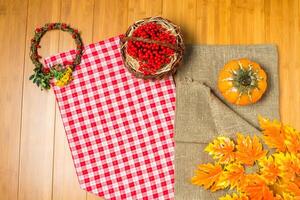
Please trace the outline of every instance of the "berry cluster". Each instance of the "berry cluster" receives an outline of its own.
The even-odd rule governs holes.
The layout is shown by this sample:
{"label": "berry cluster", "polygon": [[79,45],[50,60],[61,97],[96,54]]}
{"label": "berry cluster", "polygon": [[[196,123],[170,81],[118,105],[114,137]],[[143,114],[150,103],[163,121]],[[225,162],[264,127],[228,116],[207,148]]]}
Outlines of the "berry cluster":
{"label": "berry cluster", "polygon": [[148,39],[154,41],[154,43],[139,41],[132,40],[128,41],[127,52],[129,55],[133,57],[139,61],[139,70],[145,75],[154,75],[157,71],[170,62],[170,57],[174,55],[175,51],[171,48],[160,44],[155,43],[155,41],[163,42],[163,43],[172,45],[176,46],[176,37],[173,35],[162,26],[156,23],[150,22],[140,26],[133,32],[132,37],[135,37],[144,39]]}

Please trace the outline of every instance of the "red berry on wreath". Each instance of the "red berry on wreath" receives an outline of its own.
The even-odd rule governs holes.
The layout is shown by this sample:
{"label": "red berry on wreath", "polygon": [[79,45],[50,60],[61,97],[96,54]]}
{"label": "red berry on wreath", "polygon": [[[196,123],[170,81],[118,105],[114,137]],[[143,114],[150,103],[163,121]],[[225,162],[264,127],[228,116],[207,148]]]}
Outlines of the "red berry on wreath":
{"label": "red berry on wreath", "polygon": [[50,69],[45,67],[42,69],[42,71],[44,74],[48,74],[50,71]]}

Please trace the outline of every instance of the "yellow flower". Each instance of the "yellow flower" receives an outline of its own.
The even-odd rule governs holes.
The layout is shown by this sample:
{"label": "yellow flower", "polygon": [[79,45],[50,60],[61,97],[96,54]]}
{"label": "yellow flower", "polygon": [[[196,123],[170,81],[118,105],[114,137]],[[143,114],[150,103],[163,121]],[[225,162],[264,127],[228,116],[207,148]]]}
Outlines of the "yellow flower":
{"label": "yellow flower", "polygon": [[55,82],[55,85],[61,87],[62,87],[68,84],[73,80],[72,73],[73,71],[71,67],[67,67],[63,75],[60,79]]}

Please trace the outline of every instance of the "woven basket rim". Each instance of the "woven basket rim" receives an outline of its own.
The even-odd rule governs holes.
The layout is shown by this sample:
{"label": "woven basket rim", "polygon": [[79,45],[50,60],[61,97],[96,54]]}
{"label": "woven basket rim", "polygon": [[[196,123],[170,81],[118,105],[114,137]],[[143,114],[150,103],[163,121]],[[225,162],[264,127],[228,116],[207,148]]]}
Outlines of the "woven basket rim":
{"label": "woven basket rim", "polygon": [[151,17],[142,19],[137,21],[128,28],[124,36],[126,37],[130,37],[136,28],[142,25],[143,24],[151,22],[159,23],[160,24],[174,35],[175,35],[177,42],[177,50],[171,58],[171,62],[166,65],[162,68],[158,70],[155,74],[146,75],[139,71],[138,68],[139,65],[137,60],[129,55],[126,51],[127,47],[127,41],[120,39],[121,50],[121,54],[124,62],[125,67],[133,74],[138,78],[147,79],[160,79],[164,78],[164,77],[175,73],[179,64],[182,60],[185,48],[184,46],[183,37],[179,26],[176,25],[169,20],[161,17],[159,16],[155,16],[157,17]]}

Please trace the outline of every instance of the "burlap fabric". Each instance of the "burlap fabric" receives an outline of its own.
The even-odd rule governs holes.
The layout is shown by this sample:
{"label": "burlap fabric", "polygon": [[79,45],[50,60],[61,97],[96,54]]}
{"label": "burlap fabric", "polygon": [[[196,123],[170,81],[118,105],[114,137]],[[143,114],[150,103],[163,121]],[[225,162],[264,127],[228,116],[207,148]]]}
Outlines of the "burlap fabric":
{"label": "burlap fabric", "polygon": [[[188,46],[185,56],[183,66],[180,67],[175,77],[176,83],[176,108],[175,131],[175,199],[180,200],[207,200],[218,199],[224,192],[220,192],[212,193],[200,187],[191,184],[191,179],[198,164],[212,161],[208,155],[203,151],[206,145],[219,135],[225,135],[233,138],[238,131],[247,134],[259,134],[257,118],[257,114],[273,119],[279,119],[278,59],[276,46],[272,45],[222,46]],[[217,86],[217,79],[219,71],[227,61],[238,58],[248,58],[259,63],[267,73],[268,77],[268,88],[264,96],[258,103],[248,106],[235,106],[227,103],[218,91]]]}

